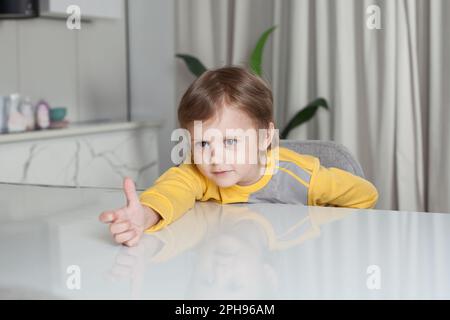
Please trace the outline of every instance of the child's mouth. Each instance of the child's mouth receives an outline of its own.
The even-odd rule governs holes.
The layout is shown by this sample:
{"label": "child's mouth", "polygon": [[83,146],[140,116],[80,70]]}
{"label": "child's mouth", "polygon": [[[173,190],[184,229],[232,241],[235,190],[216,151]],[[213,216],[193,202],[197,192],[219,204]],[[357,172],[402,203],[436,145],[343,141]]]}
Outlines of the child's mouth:
{"label": "child's mouth", "polygon": [[222,176],[231,171],[232,170],[227,170],[229,171],[218,171],[212,173],[217,176]]}

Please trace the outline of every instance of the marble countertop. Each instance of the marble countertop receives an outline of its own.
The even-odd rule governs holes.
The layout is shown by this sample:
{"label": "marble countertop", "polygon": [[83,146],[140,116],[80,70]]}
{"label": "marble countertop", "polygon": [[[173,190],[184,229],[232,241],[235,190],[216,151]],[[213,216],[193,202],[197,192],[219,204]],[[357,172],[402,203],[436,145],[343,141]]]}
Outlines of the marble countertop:
{"label": "marble countertop", "polygon": [[90,122],[70,123],[67,128],[57,129],[50,129],[16,133],[6,133],[0,134],[0,144],[42,139],[57,138],[78,135],[97,133],[124,130],[128,130],[146,127],[159,127],[160,123],[153,121],[131,121],[129,122],[99,121]]}
{"label": "marble countertop", "polygon": [[102,211],[123,206],[125,199],[122,190],[18,185],[4,184],[0,185],[0,298],[45,298],[88,299],[101,298],[124,299],[193,299],[197,298],[220,299],[242,298],[329,299],[371,299],[450,298],[450,214],[364,210],[279,204],[237,204],[221,205],[211,202],[199,203],[179,220],[160,232],[145,236],[137,247],[128,248],[114,243],[106,226],[98,222],[98,216]]}

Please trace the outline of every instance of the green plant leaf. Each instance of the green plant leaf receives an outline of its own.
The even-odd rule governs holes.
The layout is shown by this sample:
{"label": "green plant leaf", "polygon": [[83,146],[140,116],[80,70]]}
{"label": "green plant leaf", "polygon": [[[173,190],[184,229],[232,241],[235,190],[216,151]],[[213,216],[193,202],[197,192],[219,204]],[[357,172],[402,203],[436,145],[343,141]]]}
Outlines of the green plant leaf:
{"label": "green plant leaf", "polygon": [[207,71],[206,67],[200,62],[200,60],[195,57],[191,55],[185,54],[176,54],[176,56],[184,61],[191,73],[198,77],[206,71]]}
{"label": "green plant leaf", "polygon": [[315,115],[319,107],[322,107],[329,110],[327,101],[323,98],[317,98],[311,102],[301,110],[295,114],[293,118],[289,122],[283,130],[280,136],[281,139],[286,139],[290,131],[295,128],[308,121]]}
{"label": "green plant leaf", "polygon": [[251,55],[250,60],[250,68],[256,75],[261,76],[262,74],[262,59],[264,47],[271,33],[275,30],[276,26],[273,26],[264,32],[259,39]]}

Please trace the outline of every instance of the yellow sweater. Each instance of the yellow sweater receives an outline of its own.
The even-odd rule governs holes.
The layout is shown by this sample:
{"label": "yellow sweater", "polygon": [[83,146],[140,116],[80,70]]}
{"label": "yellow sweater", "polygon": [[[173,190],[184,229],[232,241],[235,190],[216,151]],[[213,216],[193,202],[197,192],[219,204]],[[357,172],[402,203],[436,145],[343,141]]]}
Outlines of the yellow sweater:
{"label": "yellow sweater", "polygon": [[157,179],[154,185],[140,194],[140,203],[158,212],[162,218],[157,224],[145,231],[154,232],[178,219],[187,211],[194,206],[195,201],[215,201],[222,204],[231,203],[250,203],[265,202],[299,204],[314,206],[329,206],[359,208],[373,208],[378,200],[378,191],[369,181],[337,168],[326,168],[320,165],[319,159],[313,156],[300,154],[283,147],[279,147],[277,152],[269,151],[265,174],[256,183],[246,186],[235,185],[225,188],[221,188],[200,173],[195,164],[184,163],[177,167],[172,167]]}

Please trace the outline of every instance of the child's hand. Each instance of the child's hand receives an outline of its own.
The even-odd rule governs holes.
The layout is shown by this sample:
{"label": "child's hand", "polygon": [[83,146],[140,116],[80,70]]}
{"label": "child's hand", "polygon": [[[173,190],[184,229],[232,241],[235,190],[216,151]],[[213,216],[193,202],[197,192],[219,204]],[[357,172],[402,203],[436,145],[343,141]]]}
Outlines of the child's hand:
{"label": "child's hand", "polygon": [[158,222],[161,218],[157,212],[141,204],[136,191],[134,182],[130,178],[126,177],[123,183],[123,187],[127,200],[127,206],[115,210],[103,212],[99,217],[100,221],[106,223],[110,223],[110,230],[113,235],[116,242],[124,244],[128,246],[133,246],[137,245],[144,231]]}

